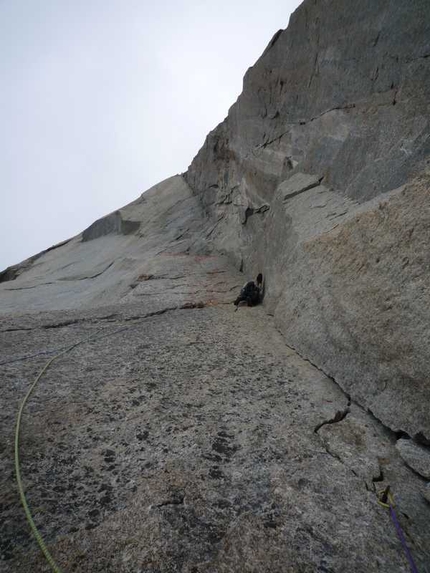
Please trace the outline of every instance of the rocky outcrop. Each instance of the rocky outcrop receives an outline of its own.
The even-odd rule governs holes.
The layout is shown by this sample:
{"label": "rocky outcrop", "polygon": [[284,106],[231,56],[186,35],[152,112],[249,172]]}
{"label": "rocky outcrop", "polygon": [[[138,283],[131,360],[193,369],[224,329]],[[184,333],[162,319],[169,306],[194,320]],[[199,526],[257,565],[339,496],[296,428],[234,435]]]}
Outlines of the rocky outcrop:
{"label": "rocky outcrop", "polygon": [[425,0],[414,0],[406,5],[398,0],[378,2],[363,0],[357,8],[342,0],[306,1],[292,15],[288,29],[277,34],[261,57],[245,76],[243,93],[232,107],[226,120],[210,133],[203,147],[188,170],[187,178],[206,206],[214,208],[222,196],[231,193],[240,200],[262,197],[270,199],[278,184],[295,170],[323,176],[327,184],[353,199],[364,201],[399,186],[421,169],[429,155],[430,31],[428,5]]}
{"label": "rocky outcrop", "polygon": [[217,227],[211,238],[216,246],[250,275],[262,270],[266,276],[266,304],[289,343],[341,384],[352,396],[393,430],[430,437],[428,410],[430,400],[429,307],[430,178],[428,168],[430,153],[430,8],[426,1],[362,1],[359,7],[340,0],[306,1],[292,15],[288,29],[277,33],[260,59],[245,75],[243,92],[223,123],[210,133],[185,177]]}
{"label": "rocky outcrop", "polygon": [[[186,174],[165,180],[130,204],[96,221],[81,234],[0,273],[0,358],[3,405],[0,412],[0,470],[1,568],[7,573],[47,571],[20,509],[13,470],[15,417],[22,397],[39,372],[46,368],[24,412],[20,446],[23,482],[35,520],[52,554],[64,571],[113,573],[330,572],[407,572],[408,564],[386,510],[378,504],[377,492],[391,486],[404,535],[421,572],[430,571],[429,421],[430,387],[429,323],[430,152],[430,9],[427,0],[362,0],[358,5],[339,0],[306,0],[292,16],[289,29],[276,33],[263,55],[245,77],[244,90],[225,121],[211,133]],[[231,304],[244,280],[261,271],[265,276],[265,305],[236,311]]]}

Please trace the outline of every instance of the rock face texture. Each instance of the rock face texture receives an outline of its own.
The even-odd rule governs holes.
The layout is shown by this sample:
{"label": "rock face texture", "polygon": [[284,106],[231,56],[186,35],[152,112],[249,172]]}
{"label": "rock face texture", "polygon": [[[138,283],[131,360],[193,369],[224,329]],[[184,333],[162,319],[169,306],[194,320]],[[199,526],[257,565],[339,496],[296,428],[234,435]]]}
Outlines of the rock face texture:
{"label": "rock face texture", "polygon": [[[19,502],[14,473],[14,427],[18,407],[28,388],[49,359],[59,355],[40,380],[24,413],[20,447],[24,485],[34,518],[52,554],[64,572],[143,573],[281,573],[406,572],[410,569],[387,511],[377,503],[377,493],[389,485],[395,498],[399,521],[420,573],[430,573],[430,254],[430,6],[427,0],[387,1],[305,0],[245,77],[244,90],[225,121],[212,132],[187,172],[156,185],[130,204],[93,223],[85,232],[0,273],[0,361],[2,406],[0,410],[0,569],[6,573],[50,570],[31,535]],[[232,303],[243,283],[259,272],[265,275],[265,304],[235,311]]]}
{"label": "rock face texture", "polygon": [[276,33],[262,57],[245,75],[243,92],[223,123],[210,133],[185,176],[217,227],[212,237],[218,249],[228,254],[248,275],[262,270],[266,276],[266,302],[289,343],[332,377],[393,430],[430,437],[430,384],[429,323],[430,293],[430,181],[429,176],[430,134],[430,6],[425,0],[401,1],[362,1],[357,5],[341,0],[305,1],[292,16],[287,30]]}
{"label": "rock face texture", "polygon": [[430,451],[416,444],[412,440],[399,439],[396,446],[406,464],[427,480],[430,480]]}
{"label": "rock face texture", "polygon": [[[181,176],[175,176],[157,185],[143,194],[139,199],[94,223],[80,235],[14,267],[15,280],[7,280],[11,270],[3,272],[3,281],[0,285],[0,308],[2,312],[17,313],[28,310],[91,308],[119,302],[148,301],[152,310],[164,307],[167,291],[171,306],[186,304],[192,295],[197,295],[205,302],[209,301],[217,284],[216,277],[217,268],[228,265],[226,257],[214,255],[210,258],[205,236],[211,233],[212,225],[203,219],[201,206]],[[242,279],[236,280],[229,287],[239,287]],[[196,279],[196,275],[201,275],[201,284]],[[160,305],[160,295],[164,301]]]}
{"label": "rock face texture", "polygon": [[164,308],[154,314],[144,301],[90,310],[46,312],[4,319],[0,333],[2,381],[1,542],[2,572],[45,572],[49,569],[31,536],[19,505],[13,471],[13,430],[18,405],[30,382],[56,352],[80,340],[88,340],[53,363],[41,382],[25,413],[21,444],[22,472],[30,505],[51,552],[63,571],[112,573],[137,571],[152,572],[309,572],[313,571],[408,572],[407,564],[387,512],[377,504],[376,492],[389,484],[394,492],[402,526],[421,572],[429,571],[430,555],[429,506],[425,482],[408,468],[395,446],[397,438],[359,406],[352,404],[339,386],[289,348],[263,308],[242,308],[236,313],[216,300],[204,307],[173,309],[167,297]]}

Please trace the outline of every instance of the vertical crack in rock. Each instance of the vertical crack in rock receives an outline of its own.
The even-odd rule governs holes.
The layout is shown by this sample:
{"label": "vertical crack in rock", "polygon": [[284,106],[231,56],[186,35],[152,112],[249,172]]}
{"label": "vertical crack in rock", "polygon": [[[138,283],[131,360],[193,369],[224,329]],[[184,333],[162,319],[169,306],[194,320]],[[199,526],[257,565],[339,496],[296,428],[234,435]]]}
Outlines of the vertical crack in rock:
{"label": "vertical crack in rock", "polygon": [[[342,410],[338,410],[333,418],[331,418],[320,423],[315,427],[314,432],[314,433],[318,433],[319,429],[328,424],[334,424],[343,421],[350,412],[349,406],[346,409]],[[349,400],[348,406],[351,404],[351,401]]]}
{"label": "vertical crack in rock", "polygon": [[[338,389],[345,395],[348,400],[348,406],[345,410],[336,413],[335,418],[339,416],[339,420],[334,420],[334,422],[326,421],[321,424],[316,426],[315,432],[317,433],[322,426],[328,423],[335,423],[343,420],[349,412],[349,406],[353,404],[359,407],[376,421],[380,425],[393,436],[397,436],[398,432],[394,430],[385,424],[373,413],[371,409],[364,406],[358,402],[352,399],[351,395],[342,388],[341,384],[337,382],[335,378],[334,378],[312,361],[304,356],[295,348],[286,342],[284,335],[281,330],[277,328],[278,331],[284,339],[285,345],[290,349],[297,353],[302,359],[310,364],[324,375],[335,384]],[[400,430],[401,435],[411,438],[411,437],[406,431]],[[427,439],[423,436],[425,441]]]}
{"label": "vertical crack in rock", "polygon": [[[372,482],[373,484],[379,483],[384,481],[384,475],[383,471],[381,467],[379,467],[379,473],[377,476],[373,476],[372,478]],[[376,486],[374,485],[374,489],[376,489]]]}

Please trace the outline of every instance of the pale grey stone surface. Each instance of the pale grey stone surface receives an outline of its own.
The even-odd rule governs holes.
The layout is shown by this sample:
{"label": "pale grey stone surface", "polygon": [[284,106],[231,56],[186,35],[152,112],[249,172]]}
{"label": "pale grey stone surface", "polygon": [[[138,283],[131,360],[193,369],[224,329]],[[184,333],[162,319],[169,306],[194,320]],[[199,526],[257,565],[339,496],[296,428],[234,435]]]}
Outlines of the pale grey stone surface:
{"label": "pale grey stone surface", "polygon": [[289,199],[299,194],[318,186],[322,178],[302,173],[297,172],[290,178],[286,180],[279,185],[278,191],[283,199],[284,201]]}
{"label": "pale grey stone surface", "polygon": [[[305,1],[292,17],[289,29],[276,34],[260,60],[246,74],[243,93],[226,118],[209,136],[186,175],[165,180],[133,202],[96,222],[80,235],[0,273],[0,359],[2,392],[0,457],[1,569],[8,573],[48,571],[20,510],[13,473],[13,430],[17,409],[26,389],[49,358],[75,342],[95,336],[52,364],[25,412],[22,434],[23,477],[35,518],[54,556],[66,572],[200,573],[261,572],[321,573],[409,571],[408,565],[387,512],[376,501],[378,491],[390,484],[402,526],[421,573],[430,573],[430,511],[427,467],[430,393],[430,252],[430,175],[428,171],[430,99],[430,5],[424,0],[349,3],[341,0]],[[263,307],[234,309],[231,304],[244,280],[265,274],[266,295]],[[405,432],[415,440],[398,439]]]}
{"label": "pale grey stone surface", "polygon": [[[211,238],[218,249],[228,254],[239,268],[251,275],[262,270],[266,276],[266,304],[291,345],[337,380],[343,388],[393,430],[430,437],[430,313],[430,182],[428,171],[430,156],[430,4],[423,0],[379,2],[368,0],[356,4],[342,0],[306,1],[293,13],[288,29],[277,33],[264,53],[245,76],[244,89],[225,121],[210,133],[185,176],[217,227]],[[243,219],[243,207],[267,203],[268,210]]]}
{"label": "pale grey stone surface", "polygon": [[[234,309],[232,303],[244,277],[217,254],[196,255],[188,250],[188,241],[174,251],[165,236],[167,227],[157,239],[168,246],[161,256],[156,249],[140,252],[139,276],[132,265],[125,297],[107,306],[94,303],[78,309],[3,315],[0,336],[2,382],[0,498],[3,527],[1,541],[2,570],[8,573],[49,570],[31,537],[19,503],[13,471],[13,434],[16,412],[27,387],[51,356],[80,340],[88,340],[54,363],[32,397],[24,416],[21,452],[24,483],[37,522],[53,555],[64,571],[114,573],[138,570],[165,573],[173,572],[266,571],[407,571],[407,565],[388,517],[375,500],[378,489],[390,484],[401,512],[400,518],[422,571],[428,571],[430,539],[427,524],[430,517],[425,484],[405,466],[396,448],[395,436],[351,401],[334,382],[288,347],[264,307]],[[107,235],[84,243],[87,249],[96,244],[104,255],[118,252],[116,235]],[[114,279],[110,283],[113,299],[118,288]],[[202,226],[188,240],[201,238]],[[23,282],[26,274],[3,285]],[[316,192],[326,197],[328,191],[317,186]]]}
{"label": "pale grey stone surface", "polygon": [[364,0],[357,6],[343,0],[318,2],[307,0],[292,15],[288,29],[281,32],[259,60],[248,71],[245,77],[243,93],[230,110],[228,118],[209,134],[204,146],[193,162],[187,174],[191,186],[204,195],[203,200],[208,206],[216,203],[217,194],[237,186],[270,199],[278,183],[286,178],[293,169],[323,176],[328,184],[355,199],[366,200],[384,191],[398,187],[420,168],[429,152],[430,32],[429,6],[427,0],[413,0],[407,4],[398,0],[379,2]]}
{"label": "pale grey stone surface", "polygon": [[408,466],[425,478],[430,480],[430,449],[415,443],[411,440],[403,439],[397,440],[396,446],[402,458]]}
{"label": "pale grey stone surface", "polygon": [[[189,278],[187,274],[191,264],[194,273],[199,273],[201,278],[200,284],[193,276],[193,293],[198,287],[201,300],[210,300],[212,289],[216,290],[218,270],[229,266],[226,258],[210,252],[206,237],[214,226],[204,220],[200,205],[181,176],[175,176],[157,185],[132,203],[96,222],[85,231],[62,246],[44,253],[32,262],[23,262],[24,273],[17,264],[17,279],[0,282],[0,314],[23,312],[30,310],[89,308],[121,302],[139,300],[154,311],[160,306],[159,295],[168,284],[171,306],[179,306],[186,303],[190,298]],[[232,280],[230,288],[234,289],[241,284],[242,278]],[[226,300],[230,301],[234,296],[229,294]],[[194,256],[200,264],[194,265]]]}
{"label": "pale grey stone surface", "polygon": [[[376,492],[390,483],[399,511],[399,517],[422,573],[430,569],[429,504],[424,500],[425,484],[404,465],[395,447],[395,437],[345,396],[336,384],[289,348],[262,307],[238,309],[220,305],[166,311],[156,316],[146,316],[138,302],[89,311],[47,312],[5,319],[0,334],[3,406],[0,415],[2,440],[0,497],[2,505],[1,568],[6,573],[48,571],[20,510],[13,473],[13,429],[19,400],[51,354],[16,360],[42,351],[61,348],[92,335],[98,336],[55,361],[42,379],[24,414],[21,451],[23,480],[35,518],[57,562],[65,571],[114,573],[135,571],[180,572],[310,572],[314,571],[407,572],[408,567],[387,512],[377,504]],[[347,412],[341,420],[337,412]]]}

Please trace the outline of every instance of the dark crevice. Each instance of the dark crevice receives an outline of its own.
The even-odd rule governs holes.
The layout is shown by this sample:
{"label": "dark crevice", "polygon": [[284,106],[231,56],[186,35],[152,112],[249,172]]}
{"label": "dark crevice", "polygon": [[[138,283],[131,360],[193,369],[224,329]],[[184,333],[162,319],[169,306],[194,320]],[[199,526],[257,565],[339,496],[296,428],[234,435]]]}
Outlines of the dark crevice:
{"label": "dark crevice", "polygon": [[[185,279],[192,275],[191,272],[190,274],[184,275],[179,275],[171,277],[167,276],[161,276],[148,275],[150,276],[152,280],[176,280]],[[148,280],[150,279],[145,279]]]}
{"label": "dark crevice", "polygon": [[373,412],[368,406],[367,408],[356,402],[353,402],[374,420],[374,421],[384,428],[384,429],[388,434],[393,442],[394,443],[398,440],[398,435],[404,438],[410,438],[410,436],[407,432],[399,430],[400,431],[395,431],[388,426],[383,423]]}
{"label": "dark crevice", "polygon": [[422,446],[429,447],[430,447],[430,439],[427,439],[422,432],[418,432],[420,433],[415,434],[414,438],[413,438],[415,442]]}
{"label": "dark crevice", "polygon": [[404,61],[408,64],[422,59],[426,59],[430,58],[430,54],[423,54],[423,55],[415,57],[413,57],[405,58]]}
{"label": "dark crevice", "polygon": [[425,477],[410,465],[408,463],[400,454],[400,456],[406,468],[412,472],[419,480],[425,484],[426,484],[429,482],[428,478]]}
{"label": "dark crevice", "polygon": [[373,42],[373,47],[377,47],[375,46],[377,45],[380,38],[381,31],[378,31],[378,32]]}
{"label": "dark crevice", "polygon": [[[338,111],[349,110],[356,108],[357,104],[353,102],[345,105],[337,106],[326,110],[317,115],[312,117],[308,119],[303,119],[289,123],[289,126],[293,126],[297,125],[304,126],[319,119],[325,115],[334,111]],[[263,149],[279,140],[290,131],[290,127],[288,130],[284,131],[279,135],[259,145],[257,145],[253,151],[253,154],[257,150],[262,148]],[[385,103],[378,104],[378,107],[382,107],[388,105],[394,105],[397,101],[397,91],[396,91],[393,98],[389,104]]]}
{"label": "dark crevice", "polygon": [[204,308],[206,303],[200,302],[195,303],[191,302],[190,303],[186,303],[180,306],[169,307],[164,309],[148,313],[144,315],[139,315],[125,318],[124,321],[131,321],[140,320],[162,315],[166,313],[175,311],[180,310],[189,309]]}
{"label": "dark crevice", "polygon": [[[351,397],[333,377],[328,374],[309,359],[303,356],[292,346],[286,343],[284,336],[281,330],[277,328],[278,332],[283,336],[285,344],[288,348],[292,350],[305,361],[307,362],[323,374],[335,384],[347,398],[348,400],[347,408],[340,412],[338,411],[332,421],[327,421],[320,424],[315,428],[314,432],[317,433],[322,426],[328,423],[336,423],[342,421],[350,411],[349,407],[353,404],[368,415],[379,425],[386,431],[394,443],[398,440],[397,436],[412,439],[410,435],[403,431],[395,431],[386,425],[368,408],[363,407],[362,405],[352,399]],[[430,442],[425,435],[421,432],[415,435],[415,441],[427,447]],[[403,460],[405,466],[416,476],[422,481],[429,481],[411,467]],[[323,444],[328,454],[342,462],[341,458],[329,450],[326,444]],[[380,475],[372,479],[373,483],[380,481],[379,477],[383,474],[381,469]]]}
{"label": "dark crevice", "polygon": [[290,131],[288,130],[286,131],[266,142],[262,143],[264,144],[257,145],[255,149],[265,149],[266,147],[279,140]]}
{"label": "dark crevice", "polygon": [[23,287],[10,288],[6,288],[3,290],[8,291],[15,291],[28,290],[36,288],[43,286],[52,285],[50,284],[55,284],[55,282],[49,282],[45,283],[41,283],[36,285]]}
{"label": "dark crevice", "polygon": [[263,204],[263,205],[257,208],[251,207],[247,207],[242,214],[241,221],[242,224],[245,225],[250,217],[256,214],[262,214],[269,210],[270,209],[269,205],[265,204]]}
{"label": "dark crevice", "polygon": [[[88,323],[97,324],[99,321],[116,319],[121,320],[118,314],[112,314],[106,316],[90,318],[79,318],[57,323],[44,325],[33,327],[9,328],[0,331],[0,333],[37,330],[61,328],[76,324]],[[202,308],[206,306],[203,302],[191,302],[178,306],[170,307],[142,315],[123,318],[124,322],[149,318],[161,315],[169,312],[178,310]]]}
{"label": "dark crevice", "polygon": [[402,431],[397,431],[395,432],[394,432],[396,440],[403,439],[401,438],[409,439],[410,437],[406,432]]}
{"label": "dark crevice", "polygon": [[7,328],[0,331],[0,333],[25,331],[42,330],[61,328],[64,327],[85,322],[95,323],[99,321],[107,320],[111,320],[116,318],[119,316],[116,314],[112,314],[108,315],[94,318],[79,318],[52,324],[41,325],[36,327]]}
{"label": "dark crevice", "polygon": [[284,344],[291,350],[295,352],[300,358],[312,366],[320,372],[327,378],[329,379],[338,387],[348,400],[347,407],[351,406],[352,400],[350,394],[345,391],[342,387],[334,378],[313,362],[308,358],[304,356],[292,345],[287,343],[285,339],[284,335],[280,329],[275,326],[276,330],[280,333],[284,340]]}
{"label": "dark crevice", "polygon": [[[89,279],[93,279],[98,277],[108,270],[116,261],[112,261],[108,266],[101,271],[93,275],[84,277],[72,278],[74,277],[68,278],[61,278],[57,280],[59,281],[68,282],[85,280]],[[51,285],[59,283],[55,281],[50,281],[52,282],[40,283],[36,285],[20,287],[12,288],[6,288],[5,291],[15,291],[28,290],[44,286]]]}
{"label": "dark crevice", "polygon": [[60,328],[68,326],[79,323],[81,321],[78,319],[73,319],[75,320],[65,321],[60,323],[47,325],[44,325],[39,328],[43,329],[53,329]]}
{"label": "dark crevice", "polygon": [[93,275],[81,277],[73,278],[74,277],[68,278],[64,278],[58,280],[65,281],[78,281],[96,278],[100,276],[104,273],[110,268],[112,267],[115,262],[115,260],[110,263],[101,271]]}
{"label": "dark crevice", "polygon": [[324,111],[317,115],[307,120],[302,120],[295,124],[296,125],[306,125],[306,124],[314,121],[333,111],[336,111],[352,109],[356,107],[356,103],[352,103],[342,106],[337,106]]}
{"label": "dark crevice", "polygon": [[159,508],[163,507],[170,506],[175,506],[184,505],[184,501],[185,497],[184,493],[180,492],[175,492],[170,499],[160,503],[155,506]]}
{"label": "dark crevice", "polygon": [[384,476],[383,472],[381,468],[379,468],[379,474],[376,476],[372,477],[372,482],[373,484],[377,483],[385,481],[384,480]]}
{"label": "dark crevice", "polygon": [[324,177],[319,177],[318,180],[311,183],[307,185],[302,187],[296,191],[286,194],[282,201],[286,201],[298,195],[308,191],[317,187],[320,185]]}
{"label": "dark crevice", "polygon": [[[324,446],[326,453],[343,465],[346,468],[353,474],[355,478],[361,479],[355,470],[347,465],[341,457],[341,456],[334,452],[330,450],[330,449],[326,443],[322,442],[323,447]],[[368,489],[366,483],[366,489]]]}
{"label": "dark crevice", "polygon": [[206,239],[210,237],[217,227],[224,217],[224,215],[222,215],[222,216],[218,218],[217,222],[213,225],[212,229],[206,234]]}
{"label": "dark crevice", "polygon": [[310,88],[312,82],[314,77],[318,72],[317,73],[318,67],[318,50],[315,55],[313,67],[308,83],[308,86],[306,87]]}
{"label": "dark crevice", "polygon": [[191,229],[187,228],[176,237],[175,236],[174,241],[178,241],[179,240],[187,234],[190,230]]}
{"label": "dark crevice", "polygon": [[339,455],[331,451],[326,444],[323,444],[326,451],[328,455],[329,455],[338,461],[343,465],[345,465],[343,461]]}
{"label": "dark crevice", "polygon": [[[54,328],[58,328],[72,324],[85,323],[90,323],[97,324],[98,321],[115,319],[127,322],[147,319],[152,317],[179,310],[200,309],[208,306],[203,302],[190,302],[179,306],[171,307],[148,313],[143,315],[128,317],[122,319],[115,314],[104,317],[88,319],[76,319],[69,321],[52,325],[44,325],[40,327],[32,328],[7,329],[0,332],[25,331]],[[53,354],[62,351],[69,346],[57,348],[51,350],[41,351],[34,354],[21,356],[0,362],[0,366],[45,355]],[[130,326],[104,333],[100,336],[108,336],[128,330],[136,327]],[[232,303],[218,303],[221,304],[230,304]]]}
{"label": "dark crevice", "polygon": [[[372,417],[374,421],[384,428],[384,429],[390,436],[395,443],[397,440],[397,434],[401,433],[402,437],[412,438],[411,436],[402,430],[395,431],[385,424],[372,412],[370,408],[364,406],[352,399],[350,394],[346,392],[336,380],[316,364],[304,356],[294,347],[286,342],[283,334],[281,330],[277,328],[278,332],[283,336],[285,345],[292,350],[306,362],[311,365],[331,380],[348,399],[347,410],[352,403]],[[430,441],[421,432],[415,436],[419,436],[420,443],[425,445],[425,442],[430,443]]]}
{"label": "dark crevice", "polygon": [[274,35],[266,48],[263,53],[261,57],[265,57],[264,56],[275,44],[281,35],[284,30],[283,29],[279,29]]}
{"label": "dark crevice", "polygon": [[[324,426],[328,424],[334,424],[343,421],[350,412],[350,408],[348,407],[347,408],[343,410],[338,410],[333,418],[324,421],[317,425],[314,430],[314,433],[318,433],[319,430]],[[350,401],[349,400],[348,406],[349,406],[350,405]]]}

